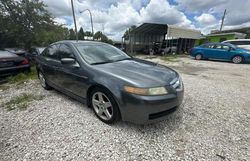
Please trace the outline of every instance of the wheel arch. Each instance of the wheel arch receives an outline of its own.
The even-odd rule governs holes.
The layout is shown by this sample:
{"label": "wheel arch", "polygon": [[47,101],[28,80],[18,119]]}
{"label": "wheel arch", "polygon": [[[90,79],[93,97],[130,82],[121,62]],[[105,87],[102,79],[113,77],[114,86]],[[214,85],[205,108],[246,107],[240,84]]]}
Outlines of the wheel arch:
{"label": "wheel arch", "polygon": [[90,86],[87,91],[86,96],[86,103],[89,108],[90,106],[91,99],[90,96],[92,91],[96,88],[101,88],[105,90],[111,94],[115,100],[118,106],[119,109],[119,104],[117,99],[113,93],[113,92],[103,85],[99,84],[94,84]]}
{"label": "wheel arch", "polygon": [[112,95],[113,99],[114,99],[117,106],[118,107],[119,117],[122,118],[121,109],[120,110],[119,100],[118,102],[117,98],[113,92],[103,85],[99,84],[94,84],[90,86],[87,91],[86,96],[86,104],[89,108],[91,105],[91,93],[94,89],[98,88],[102,88],[103,89]]}

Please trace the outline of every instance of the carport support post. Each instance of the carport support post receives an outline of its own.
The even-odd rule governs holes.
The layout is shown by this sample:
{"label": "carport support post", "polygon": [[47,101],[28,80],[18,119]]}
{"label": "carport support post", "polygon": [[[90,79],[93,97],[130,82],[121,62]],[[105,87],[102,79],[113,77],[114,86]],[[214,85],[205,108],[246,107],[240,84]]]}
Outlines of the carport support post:
{"label": "carport support post", "polygon": [[130,34],[129,38],[130,36],[130,52],[133,56],[133,37],[130,32],[129,36]]}

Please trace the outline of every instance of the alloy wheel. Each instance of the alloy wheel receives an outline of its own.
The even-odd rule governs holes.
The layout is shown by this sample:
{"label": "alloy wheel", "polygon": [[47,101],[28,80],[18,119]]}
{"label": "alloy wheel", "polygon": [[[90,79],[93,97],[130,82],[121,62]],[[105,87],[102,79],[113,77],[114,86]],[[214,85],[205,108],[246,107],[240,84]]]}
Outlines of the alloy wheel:
{"label": "alloy wheel", "polygon": [[112,119],[113,115],[113,107],[111,101],[109,99],[104,93],[100,92],[97,92],[93,94],[92,99],[92,104],[95,112],[98,116],[104,120],[106,120],[107,121]]}
{"label": "alloy wheel", "polygon": [[242,62],[242,57],[240,56],[235,56],[233,59],[233,63],[236,63],[237,64]]}

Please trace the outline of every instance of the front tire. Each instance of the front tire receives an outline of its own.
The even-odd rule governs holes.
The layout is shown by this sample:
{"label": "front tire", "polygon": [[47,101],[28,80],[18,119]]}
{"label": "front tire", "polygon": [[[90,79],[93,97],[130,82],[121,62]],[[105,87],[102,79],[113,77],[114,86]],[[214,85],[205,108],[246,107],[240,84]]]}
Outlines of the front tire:
{"label": "front tire", "polygon": [[235,56],[232,58],[232,62],[236,64],[239,64],[243,62],[243,58],[240,56]]}
{"label": "front tire", "polygon": [[120,119],[120,115],[118,106],[115,100],[110,92],[101,88],[95,88],[91,93],[90,97],[91,107],[92,107],[95,114],[101,121],[107,124],[111,124],[119,120]]}
{"label": "front tire", "polygon": [[43,73],[40,71],[38,71],[38,77],[41,85],[44,89],[48,90],[52,89],[51,88],[47,83]]}

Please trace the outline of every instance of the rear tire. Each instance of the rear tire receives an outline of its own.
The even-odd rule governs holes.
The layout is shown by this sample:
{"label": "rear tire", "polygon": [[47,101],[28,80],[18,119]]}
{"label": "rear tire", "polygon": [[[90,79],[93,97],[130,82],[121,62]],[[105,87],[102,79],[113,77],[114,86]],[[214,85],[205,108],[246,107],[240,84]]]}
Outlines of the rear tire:
{"label": "rear tire", "polygon": [[235,56],[232,58],[232,62],[236,64],[239,64],[243,62],[244,61],[243,57],[239,56]]}
{"label": "rear tire", "polygon": [[38,77],[41,85],[44,89],[48,90],[52,89],[47,83],[43,73],[40,71],[38,71]]}
{"label": "rear tire", "polygon": [[203,57],[202,54],[196,54],[195,57],[196,60],[202,60]]}
{"label": "rear tire", "polygon": [[120,114],[118,106],[114,98],[110,92],[104,89],[97,87],[91,92],[90,97],[90,104],[96,116],[103,122],[107,124],[111,124],[117,122],[120,118]]}

